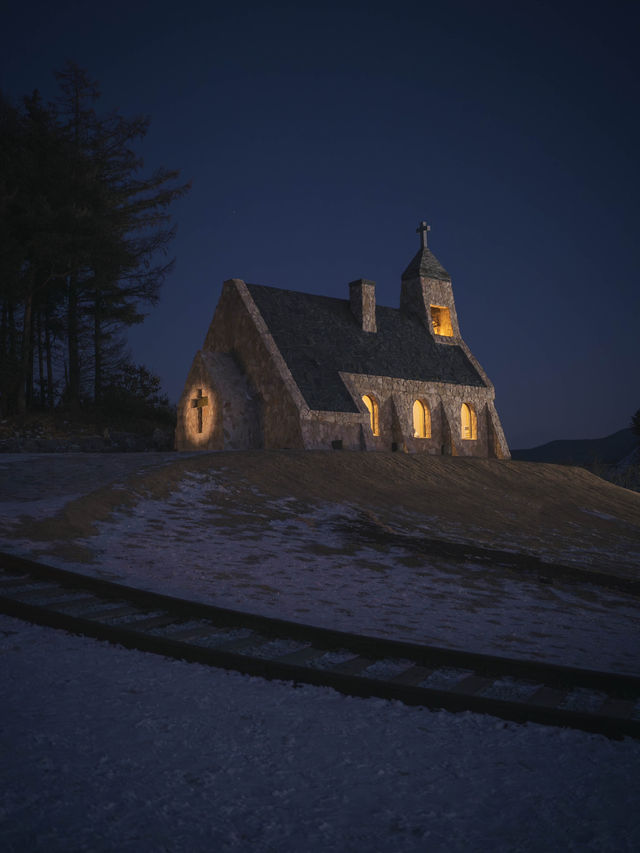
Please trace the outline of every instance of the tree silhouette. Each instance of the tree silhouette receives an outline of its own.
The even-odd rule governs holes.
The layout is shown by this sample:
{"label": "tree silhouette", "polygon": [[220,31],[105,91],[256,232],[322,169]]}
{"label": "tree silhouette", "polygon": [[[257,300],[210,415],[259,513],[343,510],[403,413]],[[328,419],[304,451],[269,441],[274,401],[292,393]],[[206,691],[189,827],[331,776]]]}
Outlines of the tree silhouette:
{"label": "tree silhouette", "polygon": [[[36,92],[17,109],[0,95],[0,225],[4,243],[0,256],[0,407],[3,413],[22,412],[34,404],[52,407],[59,389],[66,404],[77,407],[87,396],[99,402],[110,369],[117,369],[124,329],[143,320],[145,308],[158,302],[160,287],[174,264],[166,255],[175,232],[169,212],[170,204],[188,191],[189,184],[177,185],[178,171],[161,168],[144,177],[143,161],[133,148],[144,139],[149,127],[149,117],[127,119],[116,112],[98,114],[95,106],[99,96],[98,86],[79,65],[69,61],[56,75],[61,94],[55,103],[44,105]],[[39,395],[34,395],[34,360],[38,363]]]}

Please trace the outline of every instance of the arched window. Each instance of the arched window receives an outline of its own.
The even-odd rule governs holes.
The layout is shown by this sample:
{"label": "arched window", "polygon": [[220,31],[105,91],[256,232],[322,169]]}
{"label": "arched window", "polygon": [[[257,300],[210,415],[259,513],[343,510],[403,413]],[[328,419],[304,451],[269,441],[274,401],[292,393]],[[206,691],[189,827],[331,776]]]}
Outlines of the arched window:
{"label": "arched window", "polygon": [[477,440],[477,419],[476,414],[471,404],[463,403],[461,407],[461,438],[464,440]]}
{"label": "arched window", "polygon": [[379,428],[379,407],[375,398],[371,395],[363,395],[362,399],[366,406],[369,412],[371,429],[374,436],[379,436],[380,433]]}
{"label": "arched window", "polygon": [[428,407],[420,400],[415,400],[413,407],[413,436],[416,438],[431,438],[431,421]]}

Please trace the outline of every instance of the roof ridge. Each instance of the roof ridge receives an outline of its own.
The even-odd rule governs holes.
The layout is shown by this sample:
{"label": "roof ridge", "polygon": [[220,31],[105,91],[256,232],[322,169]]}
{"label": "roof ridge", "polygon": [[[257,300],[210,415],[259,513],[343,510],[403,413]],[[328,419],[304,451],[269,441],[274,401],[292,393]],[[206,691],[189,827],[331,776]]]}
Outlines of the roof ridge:
{"label": "roof ridge", "polygon": [[[255,287],[273,291],[277,291],[294,294],[295,296],[307,297],[320,300],[327,300],[349,305],[349,297],[334,296],[284,288],[271,285],[266,285],[244,282],[248,288]],[[376,308],[388,308],[392,310],[399,310],[399,309],[376,302]]]}
{"label": "roof ridge", "polygon": [[302,296],[328,300],[334,300],[342,302],[350,302],[347,297],[330,296],[325,294],[318,294],[300,290],[296,290],[289,288],[285,288],[276,286],[244,282],[248,288],[255,287],[274,291],[278,291],[287,293],[291,293]]}

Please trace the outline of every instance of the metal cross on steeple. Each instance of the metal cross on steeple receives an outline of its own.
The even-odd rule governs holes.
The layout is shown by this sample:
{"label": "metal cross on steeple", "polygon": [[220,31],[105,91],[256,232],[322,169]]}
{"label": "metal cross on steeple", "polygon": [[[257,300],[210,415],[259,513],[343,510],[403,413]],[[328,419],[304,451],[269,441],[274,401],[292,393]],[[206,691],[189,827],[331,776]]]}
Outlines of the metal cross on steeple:
{"label": "metal cross on steeple", "polygon": [[430,226],[424,221],[422,221],[416,230],[416,233],[420,234],[421,240],[421,248],[427,248],[427,235],[430,230]]}

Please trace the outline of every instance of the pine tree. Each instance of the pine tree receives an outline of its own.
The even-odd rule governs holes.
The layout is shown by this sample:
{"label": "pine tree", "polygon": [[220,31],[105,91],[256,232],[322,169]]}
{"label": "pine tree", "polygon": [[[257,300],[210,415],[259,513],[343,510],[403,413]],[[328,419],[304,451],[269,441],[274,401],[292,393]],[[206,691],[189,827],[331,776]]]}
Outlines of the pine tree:
{"label": "pine tree", "polygon": [[0,223],[5,248],[0,263],[0,297],[2,301],[2,332],[0,350],[3,365],[1,393],[3,412],[12,408],[23,413],[30,404],[33,393],[34,329],[37,317],[43,306],[52,303],[51,291],[58,287],[67,269],[68,244],[73,240],[75,214],[68,190],[72,154],[56,127],[54,114],[44,104],[36,91],[31,97],[25,98],[22,113],[4,101],[3,117],[5,133],[0,134],[6,146],[2,160],[4,167],[1,182]]}
{"label": "pine tree", "polygon": [[57,75],[61,96],[55,104],[44,105],[36,92],[18,109],[0,94],[0,287],[0,411],[24,411],[33,404],[53,406],[63,364],[66,403],[77,406],[86,395],[99,401],[107,374],[117,371],[122,363],[124,330],[143,320],[145,309],[158,301],[160,288],[174,262],[165,257],[175,232],[169,213],[170,204],[188,191],[190,185],[177,185],[178,171],[160,169],[147,176],[142,175],[143,162],[133,149],[147,134],[149,118],[126,119],[115,112],[99,115],[94,107],[99,97],[98,85],[75,63],[67,63]]}
{"label": "pine tree", "polygon": [[161,285],[173,266],[173,261],[163,259],[176,230],[171,225],[168,209],[171,203],[188,191],[189,185],[176,186],[178,171],[159,169],[148,177],[139,177],[143,162],[132,147],[146,136],[149,125],[148,117],[124,118],[115,112],[99,117],[92,106],[99,96],[97,85],[77,64],[69,63],[57,75],[62,94],[60,105],[63,128],[70,142],[86,155],[88,168],[81,176],[81,193],[84,198],[89,220],[85,263],[69,277],[68,306],[69,373],[69,401],[78,402],[80,392],[78,317],[83,313],[92,319],[94,399],[99,400],[104,382],[104,352],[118,330],[143,321],[143,306],[157,304]]}

